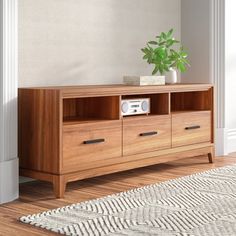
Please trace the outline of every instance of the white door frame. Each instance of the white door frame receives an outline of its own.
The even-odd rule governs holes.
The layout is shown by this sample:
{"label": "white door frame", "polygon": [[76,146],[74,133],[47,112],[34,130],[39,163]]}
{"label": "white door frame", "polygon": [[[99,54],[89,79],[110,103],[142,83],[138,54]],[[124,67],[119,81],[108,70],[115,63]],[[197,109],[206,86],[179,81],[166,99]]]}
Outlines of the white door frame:
{"label": "white door frame", "polygon": [[215,116],[216,114],[215,120],[216,132],[215,136],[216,146],[216,155],[218,156],[227,155],[227,133],[225,119],[225,112],[226,114],[225,107],[225,0],[210,0],[210,14],[211,32],[210,43],[211,47],[210,52],[211,77],[211,81],[215,86],[215,111],[216,109]]}
{"label": "white door frame", "polygon": [[18,198],[18,191],[19,187],[18,180],[19,179],[17,149],[17,100],[18,78],[18,0],[0,0],[0,54],[1,52],[0,59],[0,204],[11,201]]}

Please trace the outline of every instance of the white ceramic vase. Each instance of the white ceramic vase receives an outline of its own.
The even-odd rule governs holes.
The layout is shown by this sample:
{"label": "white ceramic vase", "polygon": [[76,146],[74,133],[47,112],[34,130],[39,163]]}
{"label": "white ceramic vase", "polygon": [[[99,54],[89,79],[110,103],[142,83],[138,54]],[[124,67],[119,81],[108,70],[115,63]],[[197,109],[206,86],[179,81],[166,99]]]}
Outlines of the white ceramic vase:
{"label": "white ceramic vase", "polygon": [[166,72],[166,83],[169,84],[173,84],[177,83],[177,71],[175,69],[171,68],[170,68],[169,72]]}

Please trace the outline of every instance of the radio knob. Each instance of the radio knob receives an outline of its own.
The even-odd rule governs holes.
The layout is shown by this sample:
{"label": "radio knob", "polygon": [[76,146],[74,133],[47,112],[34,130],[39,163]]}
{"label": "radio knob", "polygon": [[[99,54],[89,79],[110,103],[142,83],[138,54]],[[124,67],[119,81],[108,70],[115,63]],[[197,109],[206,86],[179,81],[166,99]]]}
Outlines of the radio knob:
{"label": "radio knob", "polygon": [[123,102],[121,107],[122,113],[127,113],[128,111],[129,105],[128,107],[128,102]]}
{"label": "radio knob", "polygon": [[148,102],[147,101],[143,101],[141,105],[143,111],[146,112],[148,111],[149,105],[148,107]]}

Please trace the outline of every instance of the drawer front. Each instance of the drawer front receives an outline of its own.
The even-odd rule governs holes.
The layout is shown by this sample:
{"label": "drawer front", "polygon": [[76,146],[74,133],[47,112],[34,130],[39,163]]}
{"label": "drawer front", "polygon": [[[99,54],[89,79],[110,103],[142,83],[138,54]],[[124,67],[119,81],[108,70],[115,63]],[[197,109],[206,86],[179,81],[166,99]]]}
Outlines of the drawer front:
{"label": "drawer front", "polygon": [[122,153],[121,143],[122,141],[121,133],[122,133],[121,121],[106,121],[102,122],[92,123],[63,126],[63,170],[62,168],[63,173],[89,168],[93,168],[93,163],[97,165],[103,165],[103,161],[112,158],[121,157]]}
{"label": "drawer front", "polygon": [[190,112],[173,114],[172,117],[172,147],[175,147],[187,145],[204,142],[208,142],[211,141],[211,112],[209,111],[201,111],[197,112]]}
{"label": "drawer front", "polygon": [[131,117],[123,119],[123,155],[130,155],[147,152],[169,148],[171,147],[171,120],[169,115],[165,115],[157,117],[155,116],[139,117]]}

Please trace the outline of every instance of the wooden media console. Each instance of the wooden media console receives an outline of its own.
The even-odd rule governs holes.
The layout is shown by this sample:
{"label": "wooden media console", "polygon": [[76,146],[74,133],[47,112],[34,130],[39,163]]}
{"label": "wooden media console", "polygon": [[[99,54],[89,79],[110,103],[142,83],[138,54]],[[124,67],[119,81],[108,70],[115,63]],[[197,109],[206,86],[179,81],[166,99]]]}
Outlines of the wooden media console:
{"label": "wooden media console", "polygon": [[[94,86],[43,87],[35,88],[19,88],[19,145],[20,175],[47,181],[53,182],[55,197],[63,197],[68,182],[131,169],[170,161],[186,157],[201,155],[207,155],[211,163],[214,156],[214,95],[213,86],[209,84],[175,84],[177,85],[154,86],[126,86],[122,85]],[[149,115],[142,115],[122,117],[120,106],[122,98],[150,98],[151,110]]]}

